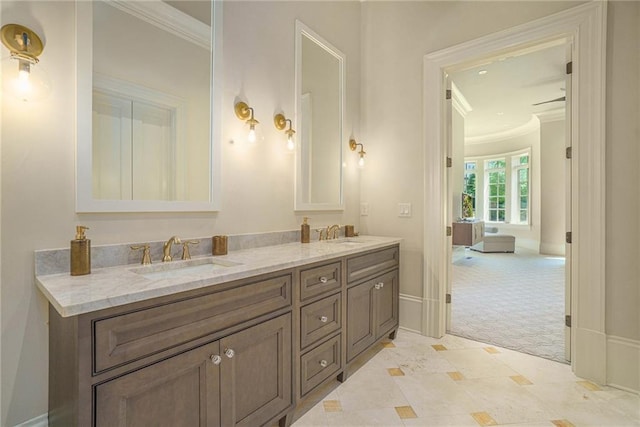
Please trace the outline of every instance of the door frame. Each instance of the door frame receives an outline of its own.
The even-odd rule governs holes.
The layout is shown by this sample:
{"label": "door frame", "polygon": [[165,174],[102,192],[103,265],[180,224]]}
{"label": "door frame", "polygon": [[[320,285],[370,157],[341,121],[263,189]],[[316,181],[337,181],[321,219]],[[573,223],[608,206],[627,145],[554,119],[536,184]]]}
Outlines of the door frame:
{"label": "door frame", "polygon": [[571,216],[573,239],[570,264],[572,281],[571,300],[572,325],[571,336],[572,368],[577,375],[606,384],[605,283],[605,170],[606,2],[594,1],[534,21],[425,55],[424,60],[423,131],[425,183],[424,228],[424,268],[422,314],[422,334],[439,338],[446,333],[446,285],[448,280],[447,253],[450,240],[445,234],[448,225],[446,166],[447,141],[444,126],[445,102],[445,69],[518,47],[522,47],[564,37],[573,45],[573,64],[571,125],[572,129]]}

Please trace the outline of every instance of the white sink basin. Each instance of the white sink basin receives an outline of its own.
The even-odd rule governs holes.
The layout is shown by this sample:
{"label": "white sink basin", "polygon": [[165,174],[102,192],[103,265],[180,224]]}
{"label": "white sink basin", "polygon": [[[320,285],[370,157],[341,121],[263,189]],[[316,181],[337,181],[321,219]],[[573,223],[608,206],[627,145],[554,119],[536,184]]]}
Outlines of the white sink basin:
{"label": "white sink basin", "polygon": [[326,243],[334,244],[347,245],[355,245],[353,246],[359,245],[365,242],[364,240],[361,240],[353,238],[343,238],[341,239],[336,239],[326,240]]}
{"label": "white sink basin", "polygon": [[148,279],[155,280],[173,278],[178,278],[186,276],[197,276],[210,275],[218,270],[239,265],[240,264],[227,261],[217,260],[209,256],[208,258],[194,259],[193,260],[168,262],[160,264],[134,268],[129,270]]}

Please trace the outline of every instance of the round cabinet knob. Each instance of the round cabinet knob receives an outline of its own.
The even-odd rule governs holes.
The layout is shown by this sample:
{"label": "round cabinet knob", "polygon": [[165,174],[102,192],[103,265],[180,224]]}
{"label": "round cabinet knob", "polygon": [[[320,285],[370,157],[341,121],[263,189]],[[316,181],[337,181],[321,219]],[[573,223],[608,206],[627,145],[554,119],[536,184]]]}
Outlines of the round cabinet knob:
{"label": "round cabinet knob", "polygon": [[320,366],[323,368],[325,368],[328,364],[329,363],[325,360],[321,360],[320,362]]}
{"label": "round cabinet knob", "polygon": [[379,284],[380,288],[383,288],[384,286],[384,282],[380,282]]}
{"label": "round cabinet knob", "polygon": [[226,349],[224,353],[228,358],[233,358],[235,354],[234,350],[232,349]]}
{"label": "round cabinet knob", "polygon": [[221,356],[217,355],[211,355],[210,358],[212,362],[214,365],[218,365],[220,364],[222,360]]}
{"label": "round cabinet knob", "polygon": [[328,280],[327,277],[323,276],[322,275],[319,279],[321,283],[327,283]]}
{"label": "round cabinet knob", "polygon": [[328,320],[329,319],[325,316],[321,316],[319,319],[322,323],[326,323]]}
{"label": "round cabinet knob", "polygon": [[377,291],[378,290],[380,289],[380,283],[378,283],[374,285],[374,287]]}

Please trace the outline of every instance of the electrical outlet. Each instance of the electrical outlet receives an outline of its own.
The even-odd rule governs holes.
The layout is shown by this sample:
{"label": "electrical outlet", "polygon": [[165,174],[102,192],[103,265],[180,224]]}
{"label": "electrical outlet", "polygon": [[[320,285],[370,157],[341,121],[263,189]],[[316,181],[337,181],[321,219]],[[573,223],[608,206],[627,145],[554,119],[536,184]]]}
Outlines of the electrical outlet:
{"label": "electrical outlet", "polygon": [[411,203],[399,203],[398,206],[398,216],[401,217],[411,217]]}
{"label": "electrical outlet", "polygon": [[362,202],[360,205],[360,214],[361,216],[365,216],[369,215],[369,203],[365,202]]}

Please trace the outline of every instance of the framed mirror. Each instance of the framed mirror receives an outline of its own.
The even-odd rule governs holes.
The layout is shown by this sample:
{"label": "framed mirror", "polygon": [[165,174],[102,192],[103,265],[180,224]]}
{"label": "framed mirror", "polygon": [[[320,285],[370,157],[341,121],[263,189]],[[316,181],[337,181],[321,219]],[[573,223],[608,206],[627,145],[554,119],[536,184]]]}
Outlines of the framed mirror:
{"label": "framed mirror", "polygon": [[301,22],[296,20],[295,62],[296,66],[296,123],[298,131],[298,141],[296,154],[295,210],[343,210],[343,169],[342,165],[343,147],[343,124],[345,55]]}
{"label": "framed mirror", "polygon": [[77,60],[77,101],[76,212],[133,212],[218,211],[220,164],[220,84],[216,77],[214,57],[220,50],[221,6],[216,1],[166,0],[76,1]]}

